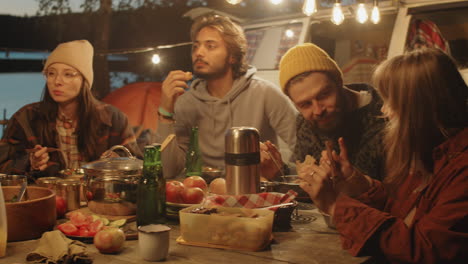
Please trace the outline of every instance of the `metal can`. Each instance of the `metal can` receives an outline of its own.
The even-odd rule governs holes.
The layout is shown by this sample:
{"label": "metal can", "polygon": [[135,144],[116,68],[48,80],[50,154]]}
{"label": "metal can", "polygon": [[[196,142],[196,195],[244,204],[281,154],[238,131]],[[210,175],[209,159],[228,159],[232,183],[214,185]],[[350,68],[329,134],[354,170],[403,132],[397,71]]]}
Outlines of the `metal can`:
{"label": "metal can", "polygon": [[38,186],[43,187],[54,190],[56,193],[56,182],[62,179],[58,177],[41,177],[43,178],[39,178],[35,181]]}
{"label": "metal can", "polygon": [[75,179],[62,179],[56,182],[56,186],[57,190],[56,191],[57,195],[61,197],[65,200],[67,207],[67,211],[72,211],[80,208],[80,191],[81,185],[79,180]]}

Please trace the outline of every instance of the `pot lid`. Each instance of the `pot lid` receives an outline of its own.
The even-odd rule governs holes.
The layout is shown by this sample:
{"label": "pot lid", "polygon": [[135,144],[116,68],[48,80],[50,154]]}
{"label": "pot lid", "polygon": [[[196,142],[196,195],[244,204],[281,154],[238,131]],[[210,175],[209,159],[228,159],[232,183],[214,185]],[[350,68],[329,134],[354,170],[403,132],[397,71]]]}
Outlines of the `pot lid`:
{"label": "pot lid", "polygon": [[143,161],[134,157],[114,157],[110,158],[101,159],[93,162],[86,163],[88,164],[82,166],[83,169],[88,170],[111,171],[129,171],[142,170],[143,166]]}

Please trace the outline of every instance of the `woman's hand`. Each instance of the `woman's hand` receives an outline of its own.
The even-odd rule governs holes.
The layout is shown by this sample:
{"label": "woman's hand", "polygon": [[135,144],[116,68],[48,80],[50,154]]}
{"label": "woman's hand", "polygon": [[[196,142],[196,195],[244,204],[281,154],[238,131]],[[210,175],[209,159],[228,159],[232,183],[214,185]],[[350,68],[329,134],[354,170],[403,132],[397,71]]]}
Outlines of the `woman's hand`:
{"label": "woman's hand", "polygon": [[319,166],[314,164],[304,165],[298,172],[298,177],[301,179],[300,186],[303,189],[307,192],[314,203],[321,211],[328,215],[332,215],[334,208],[337,195],[336,191],[335,191],[333,182],[331,178],[332,176],[332,167],[328,164],[324,163]]}
{"label": "woman's hand", "polygon": [[[370,188],[372,180],[367,176],[362,173],[350,163],[348,158],[347,149],[343,138],[339,138],[338,142],[340,149],[340,155],[333,151],[332,156],[337,168],[334,172],[334,188],[337,193],[343,193],[351,197],[356,197],[367,191]],[[330,164],[333,162],[329,160],[328,156],[325,150],[322,153],[322,157],[319,163],[325,167],[330,167],[330,174],[332,170]]]}
{"label": "woman's hand", "polygon": [[31,166],[31,170],[38,170],[42,171],[46,169],[48,165],[46,164],[49,160],[49,155],[47,151],[47,147],[43,147],[40,145],[35,145],[34,149],[35,151],[31,153],[30,152],[29,158]]}
{"label": "woman's hand", "polygon": [[269,141],[263,142],[260,143],[260,148],[261,170],[261,176],[269,180],[272,180],[279,175],[283,174],[282,173],[283,163],[281,156],[277,148],[274,144]]}

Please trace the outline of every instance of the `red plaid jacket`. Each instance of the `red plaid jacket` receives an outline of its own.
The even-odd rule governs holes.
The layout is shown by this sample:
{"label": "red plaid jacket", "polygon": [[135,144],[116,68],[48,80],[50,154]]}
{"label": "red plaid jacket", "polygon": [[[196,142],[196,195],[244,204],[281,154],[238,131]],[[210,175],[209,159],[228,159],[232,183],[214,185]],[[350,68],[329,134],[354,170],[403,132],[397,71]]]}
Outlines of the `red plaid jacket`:
{"label": "red plaid jacket", "polygon": [[[421,177],[414,177],[418,174],[411,174],[399,188],[395,197],[390,198],[381,182],[374,180],[374,187],[356,199],[351,198],[345,195],[340,195],[336,202],[334,220],[337,229],[341,235],[343,248],[347,250],[353,255],[372,255],[380,259],[377,263],[465,263],[468,258],[468,134],[468,127],[433,150],[434,163],[433,176],[423,188],[418,188],[422,183]],[[403,221],[413,208],[416,208],[412,224],[408,227]]]}
{"label": "red plaid jacket", "polygon": [[[7,125],[7,129],[0,143],[0,172],[12,174],[23,174],[32,175],[28,155],[25,151],[25,149],[33,148],[36,144],[49,147],[58,147],[57,140],[58,136],[55,122],[47,124],[44,120],[44,114],[39,112],[39,103],[33,103],[23,107],[14,114]],[[103,152],[115,145],[124,145],[135,155],[141,157],[141,152],[138,146],[132,129],[125,114],[109,104],[100,104],[98,107],[102,122],[101,124],[93,124],[100,127],[101,137],[97,142],[89,142],[89,144],[95,144],[97,152],[91,157],[87,161],[97,160]],[[50,152],[49,167],[44,171],[33,175],[34,177],[49,176],[53,176],[66,167],[62,154],[58,152]],[[49,142],[44,135],[52,135]]]}

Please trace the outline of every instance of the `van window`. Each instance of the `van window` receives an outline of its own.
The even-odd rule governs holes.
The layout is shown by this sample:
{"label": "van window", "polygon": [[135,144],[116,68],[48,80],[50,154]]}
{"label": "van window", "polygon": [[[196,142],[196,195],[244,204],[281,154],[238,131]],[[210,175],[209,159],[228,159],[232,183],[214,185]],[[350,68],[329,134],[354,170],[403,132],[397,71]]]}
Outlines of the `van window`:
{"label": "van window", "polygon": [[381,20],[378,24],[374,24],[369,21],[362,25],[353,18],[346,18],[341,25],[334,25],[330,20],[322,21],[313,21],[310,27],[310,41],[325,50],[337,63],[342,70],[344,75],[344,83],[369,82],[374,68],[381,61],[386,59],[391,36],[396,17],[395,13],[390,14],[382,14]]}
{"label": "van window", "polygon": [[461,67],[468,67],[468,7],[459,7],[457,8],[451,8],[447,9],[441,8],[437,10],[431,10],[415,9],[411,10],[412,16],[407,38],[405,46],[408,51],[421,46],[436,47],[444,50],[451,54]]}
{"label": "van window", "polygon": [[284,25],[259,28],[245,30],[245,34],[248,42],[248,51],[246,57],[248,64],[255,65],[260,70],[273,70],[278,68],[279,62],[283,54],[290,48],[298,44],[301,31],[303,27],[303,23],[293,23]]}

